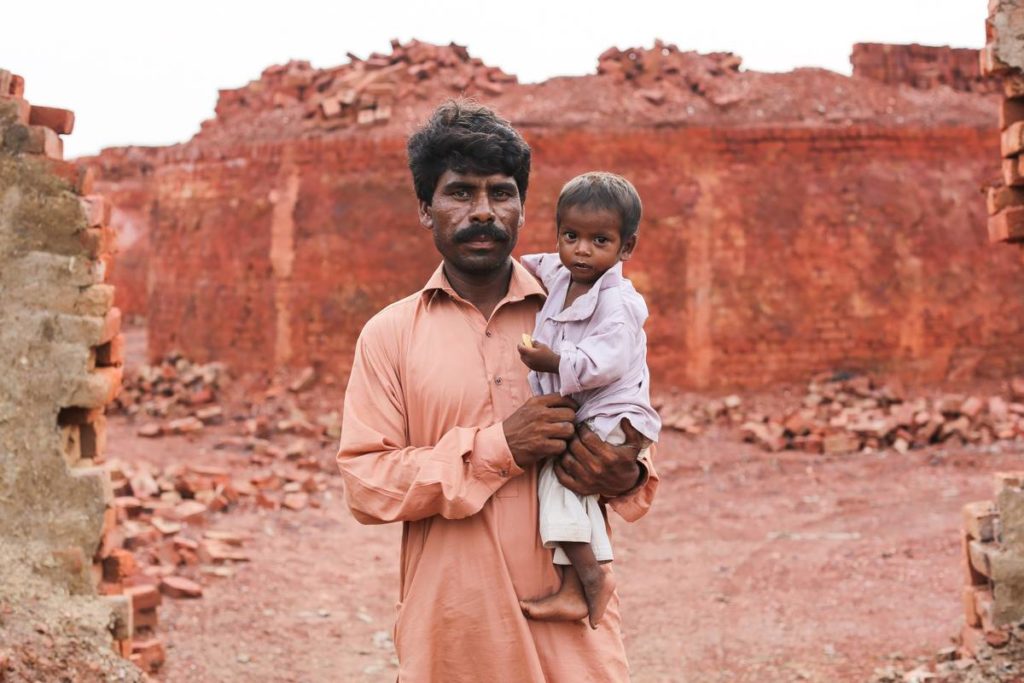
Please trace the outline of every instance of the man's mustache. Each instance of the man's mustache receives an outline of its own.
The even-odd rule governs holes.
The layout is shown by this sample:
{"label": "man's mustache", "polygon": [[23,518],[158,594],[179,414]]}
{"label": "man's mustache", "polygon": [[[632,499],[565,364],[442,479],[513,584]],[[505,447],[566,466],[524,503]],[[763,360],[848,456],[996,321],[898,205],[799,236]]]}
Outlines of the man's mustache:
{"label": "man's mustache", "polygon": [[460,244],[483,238],[489,238],[496,241],[505,242],[509,241],[510,237],[508,233],[498,227],[494,222],[470,226],[462,229],[456,232],[453,237],[454,241]]}

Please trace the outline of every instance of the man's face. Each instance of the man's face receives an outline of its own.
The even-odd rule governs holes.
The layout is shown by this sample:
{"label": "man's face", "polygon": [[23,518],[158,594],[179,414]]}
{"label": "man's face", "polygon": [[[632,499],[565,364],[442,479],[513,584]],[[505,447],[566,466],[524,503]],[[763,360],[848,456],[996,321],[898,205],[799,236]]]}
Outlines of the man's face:
{"label": "man's face", "polygon": [[524,219],[524,210],[514,178],[502,174],[480,175],[447,170],[439,179],[430,204],[420,201],[419,212],[421,224],[432,231],[435,244],[448,266],[467,274],[483,274],[494,270],[506,264],[518,238],[518,233]]}

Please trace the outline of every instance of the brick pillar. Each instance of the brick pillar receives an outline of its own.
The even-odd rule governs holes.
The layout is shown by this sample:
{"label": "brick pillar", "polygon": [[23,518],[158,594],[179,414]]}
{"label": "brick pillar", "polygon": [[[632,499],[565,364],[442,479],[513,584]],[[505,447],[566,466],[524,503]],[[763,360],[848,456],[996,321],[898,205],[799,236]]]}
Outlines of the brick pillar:
{"label": "brick pillar", "polygon": [[95,590],[102,576],[102,559],[109,551],[114,523],[109,476],[102,466],[105,440],[104,408],[120,390],[123,346],[113,287],[105,282],[114,243],[108,202],[91,194],[91,173],[63,160],[61,136],[74,128],[74,114],[67,110],[33,106],[24,99],[24,80],[0,69],[0,365],[0,552],[0,560],[11,558],[32,569],[26,576],[46,576],[58,594],[102,601],[111,609],[110,629],[117,651],[130,651],[131,611],[125,596],[98,597]]}
{"label": "brick pillar", "polygon": [[999,121],[1001,133],[1002,181],[988,190],[988,231],[990,242],[1024,244],[1024,157],[1021,153],[1024,149],[1024,41],[1020,37],[1024,32],[1024,0],[991,0],[989,4],[990,15],[986,21],[986,45],[980,54],[980,64],[983,75],[1002,77],[1004,98],[1000,106]]}

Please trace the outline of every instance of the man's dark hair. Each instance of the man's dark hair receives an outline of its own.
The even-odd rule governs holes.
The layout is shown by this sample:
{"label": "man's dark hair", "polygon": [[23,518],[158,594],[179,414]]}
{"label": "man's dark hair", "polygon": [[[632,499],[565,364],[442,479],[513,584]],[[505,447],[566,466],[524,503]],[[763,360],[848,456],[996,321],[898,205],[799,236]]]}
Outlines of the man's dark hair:
{"label": "man's dark hair", "polygon": [[490,109],[470,100],[450,100],[438,106],[424,126],[410,137],[407,146],[409,162],[417,198],[430,204],[439,179],[445,171],[486,175],[498,173],[510,176],[516,181],[521,201],[525,203],[530,170],[531,150],[520,134],[506,121],[500,118]]}
{"label": "man's dark hair", "polygon": [[642,206],[640,198],[634,186],[622,176],[606,172],[589,172],[573,178],[562,189],[557,202],[556,211],[556,225],[560,225],[565,211],[572,207],[578,207],[616,211],[621,218],[620,235],[623,241],[637,233],[642,213]]}

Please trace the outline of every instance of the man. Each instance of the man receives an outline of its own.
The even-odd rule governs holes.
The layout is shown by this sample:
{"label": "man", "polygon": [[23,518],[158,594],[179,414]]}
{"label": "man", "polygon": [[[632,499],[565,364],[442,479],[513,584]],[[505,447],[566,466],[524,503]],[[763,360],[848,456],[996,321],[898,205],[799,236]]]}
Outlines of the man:
{"label": "man", "polygon": [[550,555],[538,539],[537,463],[556,457],[556,475],[566,487],[582,495],[599,494],[624,518],[632,522],[648,510],[658,480],[646,457],[636,460],[637,433],[627,434],[626,446],[610,447],[585,428],[574,431],[574,403],[557,395],[532,397],[515,348],[523,333],[531,331],[545,292],[510,255],[522,227],[531,151],[517,131],[490,110],[471,103],[448,102],[438,108],[425,126],[410,138],[408,151],[422,225],[431,232],[443,262],[421,291],[389,306],[372,318],[360,334],[346,397],[339,461],[349,507],[361,523],[403,522],[400,599],[395,635],[402,682],[560,682],[629,680],[615,597],[595,631],[582,622],[544,622],[525,619],[518,600],[548,595],[560,585]]}

